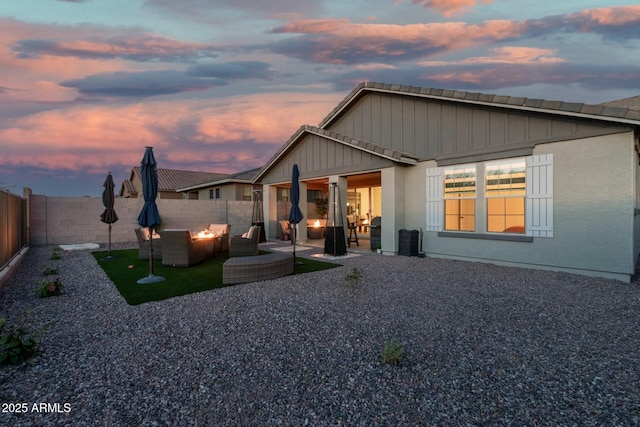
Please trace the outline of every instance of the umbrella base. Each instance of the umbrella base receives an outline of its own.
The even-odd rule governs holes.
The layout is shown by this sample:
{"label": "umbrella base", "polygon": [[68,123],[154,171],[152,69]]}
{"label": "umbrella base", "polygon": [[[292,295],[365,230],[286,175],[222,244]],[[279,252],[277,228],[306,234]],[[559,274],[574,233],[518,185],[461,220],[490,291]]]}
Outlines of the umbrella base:
{"label": "umbrella base", "polygon": [[161,282],[166,280],[166,278],[161,276],[150,275],[137,281],[138,284],[148,284]]}

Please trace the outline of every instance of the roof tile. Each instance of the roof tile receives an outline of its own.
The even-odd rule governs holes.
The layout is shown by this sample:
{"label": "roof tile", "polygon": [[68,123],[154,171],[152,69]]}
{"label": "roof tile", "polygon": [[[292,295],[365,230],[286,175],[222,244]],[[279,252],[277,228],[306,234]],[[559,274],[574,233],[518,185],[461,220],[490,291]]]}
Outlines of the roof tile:
{"label": "roof tile", "polygon": [[[158,190],[167,191],[176,191],[179,189],[199,184],[205,182],[223,178],[229,176],[227,174],[178,170],[158,168]],[[140,177],[140,167],[134,167],[134,172]]]}

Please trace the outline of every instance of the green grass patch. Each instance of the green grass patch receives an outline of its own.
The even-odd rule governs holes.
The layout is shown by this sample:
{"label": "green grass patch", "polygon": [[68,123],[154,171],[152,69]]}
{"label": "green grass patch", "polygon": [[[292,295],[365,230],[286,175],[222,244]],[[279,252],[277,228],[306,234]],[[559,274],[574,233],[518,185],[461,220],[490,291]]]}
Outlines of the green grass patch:
{"label": "green grass patch", "polygon": [[[151,301],[157,301],[183,295],[210,290],[227,286],[222,284],[222,265],[229,257],[218,255],[213,258],[206,259],[203,263],[189,267],[179,267],[163,266],[160,260],[154,260],[154,275],[165,277],[166,281],[150,284],[138,284],[137,281],[149,275],[149,260],[138,260],[138,249],[128,249],[124,250],[112,250],[113,260],[102,260],[108,255],[108,251],[97,251],[92,253],[97,262],[114,284],[127,303],[131,305],[136,305]],[[294,274],[301,274],[338,267],[341,265],[317,260],[296,258],[304,263],[295,267]]]}

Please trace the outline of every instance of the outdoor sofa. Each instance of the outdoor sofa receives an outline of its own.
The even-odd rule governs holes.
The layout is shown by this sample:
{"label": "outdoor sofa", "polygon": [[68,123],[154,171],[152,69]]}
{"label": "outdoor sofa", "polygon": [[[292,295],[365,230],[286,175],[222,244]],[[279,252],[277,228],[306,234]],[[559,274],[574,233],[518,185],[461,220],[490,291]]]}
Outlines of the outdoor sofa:
{"label": "outdoor sofa", "polygon": [[229,247],[229,257],[234,257],[258,255],[258,246],[261,227],[259,226],[251,226],[247,232],[241,235],[231,236]]}

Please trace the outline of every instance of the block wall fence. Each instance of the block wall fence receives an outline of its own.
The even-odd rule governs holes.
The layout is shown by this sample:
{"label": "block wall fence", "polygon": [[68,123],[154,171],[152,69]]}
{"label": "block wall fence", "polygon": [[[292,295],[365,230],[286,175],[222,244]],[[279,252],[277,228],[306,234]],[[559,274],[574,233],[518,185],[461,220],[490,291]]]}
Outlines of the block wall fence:
{"label": "block wall fence", "polygon": [[[108,225],[100,221],[100,216],[104,209],[101,197],[53,197],[42,195],[33,195],[27,190],[30,222],[28,231],[30,243],[32,246],[86,243],[107,243],[109,239]],[[231,235],[244,233],[252,223],[253,202],[246,201],[167,199],[156,199],[162,223],[160,228],[187,228],[193,230],[202,230],[211,223],[227,223],[231,225]],[[139,227],[137,219],[144,202],[142,198],[116,198],[114,208],[120,220],[112,224],[111,239],[112,243],[127,242],[136,242],[134,229]]]}

